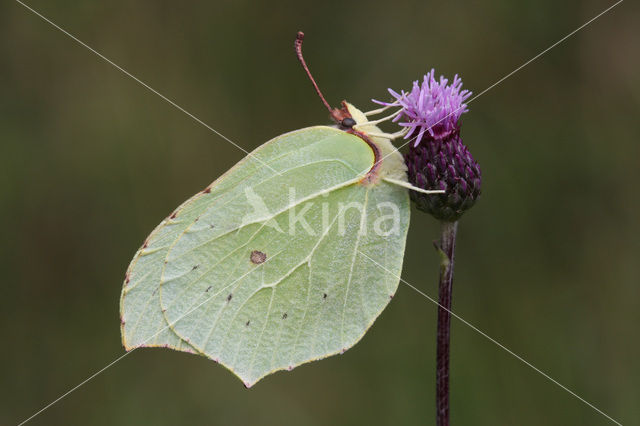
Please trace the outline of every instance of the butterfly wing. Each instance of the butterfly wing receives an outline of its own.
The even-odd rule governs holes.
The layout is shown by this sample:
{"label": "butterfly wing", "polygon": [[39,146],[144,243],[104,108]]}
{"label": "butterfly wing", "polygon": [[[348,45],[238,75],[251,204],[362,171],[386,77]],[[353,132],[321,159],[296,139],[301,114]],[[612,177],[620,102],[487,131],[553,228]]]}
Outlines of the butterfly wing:
{"label": "butterfly wing", "polygon": [[202,354],[223,364],[250,386],[269,373],[342,352],[357,342],[388,303],[397,288],[409,218],[407,191],[381,182],[367,186],[360,183],[363,175],[374,165],[374,155],[370,146],[358,137],[330,127],[318,126],[285,134],[263,145],[206,189],[186,202],[156,228],[136,255],[129,268],[121,299],[122,334],[125,347],[160,346]]}

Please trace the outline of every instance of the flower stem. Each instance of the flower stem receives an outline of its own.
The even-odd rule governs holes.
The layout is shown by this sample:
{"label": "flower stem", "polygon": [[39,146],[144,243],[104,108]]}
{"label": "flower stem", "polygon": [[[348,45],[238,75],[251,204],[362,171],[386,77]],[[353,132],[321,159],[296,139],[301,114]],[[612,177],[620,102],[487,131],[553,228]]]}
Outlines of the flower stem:
{"label": "flower stem", "polygon": [[439,301],[437,325],[436,383],[436,426],[449,426],[449,375],[451,302],[454,266],[455,244],[458,222],[442,221],[441,226],[441,237],[438,249],[441,255],[441,259],[439,283]]}

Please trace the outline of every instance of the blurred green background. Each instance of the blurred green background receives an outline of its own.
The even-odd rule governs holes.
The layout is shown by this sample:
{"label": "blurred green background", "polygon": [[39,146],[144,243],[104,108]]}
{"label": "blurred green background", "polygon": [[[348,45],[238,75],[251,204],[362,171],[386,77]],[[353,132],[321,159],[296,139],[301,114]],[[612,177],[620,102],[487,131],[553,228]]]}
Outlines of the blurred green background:
{"label": "blurred green background", "polygon": [[[640,182],[640,39],[638,2],[627,1],[471,104],[463,120],[463,138],[483,168],[484,190],[480,203],[461,220],[453,302],[454,311],[625,425],[640,424],[640,202],[637,195]],[[0,210],[1,332],[5,339],[0,355],[0,424],[16,424],[121,355],[118,303],[125,267],[145,237],[175,207],[239,161],[244,154],[13,1],[0,4]],[[285,131],[327,122],[327,115],[294,57],[292,46],[296,30],[306,31],[305,55],[331,104],[346,99],[368,110],[371,98],[386,99],[386,87],[406,88],[432,67],[449,77],[458,72],[476,94],[613,3],[602,1],[343,1],[85,2],[30,0],[28,4],[248,150]],[[398,294],[363,340],[343,355],[268,377],[249,391],[225,369],[203,358],[157,349],[137,350],[33,420],[33,425],[174,425],[178,424],[279,425],[433,424],[436,307],[402,283]],[[455,425],[605,425],[611,422],[455,319],[452,334],[452,418]],[[432,296],[436,296],[437,258],[430,242],[438,237],[438,223],[417,211],[413,214],[403,278]]]}

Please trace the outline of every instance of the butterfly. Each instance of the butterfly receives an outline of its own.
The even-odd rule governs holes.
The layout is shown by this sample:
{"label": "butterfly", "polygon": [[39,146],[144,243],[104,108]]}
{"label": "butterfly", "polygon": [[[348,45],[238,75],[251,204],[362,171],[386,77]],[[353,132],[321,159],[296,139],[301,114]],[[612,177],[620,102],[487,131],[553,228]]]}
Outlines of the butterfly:
{"label": "butterfly", "polygon": [[122,343],[127,350],[143,347],[164,347],[205,356],[230,369],[248,388],[268,374],[343,352],[358,342],[392,299],[399,285],[410,213],[406,167],[402,156],[391,143],[392,136],[384,133],[357,108],[343,100],[341,107],[331,110],[310,73],[301,53],[303,34],[298,33],[295,52],[336,124],[314,126],[283,134],[263,144],[203,190],[188,199],[156,227],[136,253],[127,270],[120,301]]}

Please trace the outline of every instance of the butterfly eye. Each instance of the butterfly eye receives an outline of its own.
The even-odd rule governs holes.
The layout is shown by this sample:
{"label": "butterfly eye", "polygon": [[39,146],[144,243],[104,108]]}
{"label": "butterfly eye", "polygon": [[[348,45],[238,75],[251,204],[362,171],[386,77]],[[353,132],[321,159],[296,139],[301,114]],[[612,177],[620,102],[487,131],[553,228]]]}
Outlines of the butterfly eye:
{"label": "butterfly eye", "polygon": [[351,128],[356,125],[356,121],[353,118],[347,117],[348,118],[344,118],[341,122],[341,126],[347,128]]}

